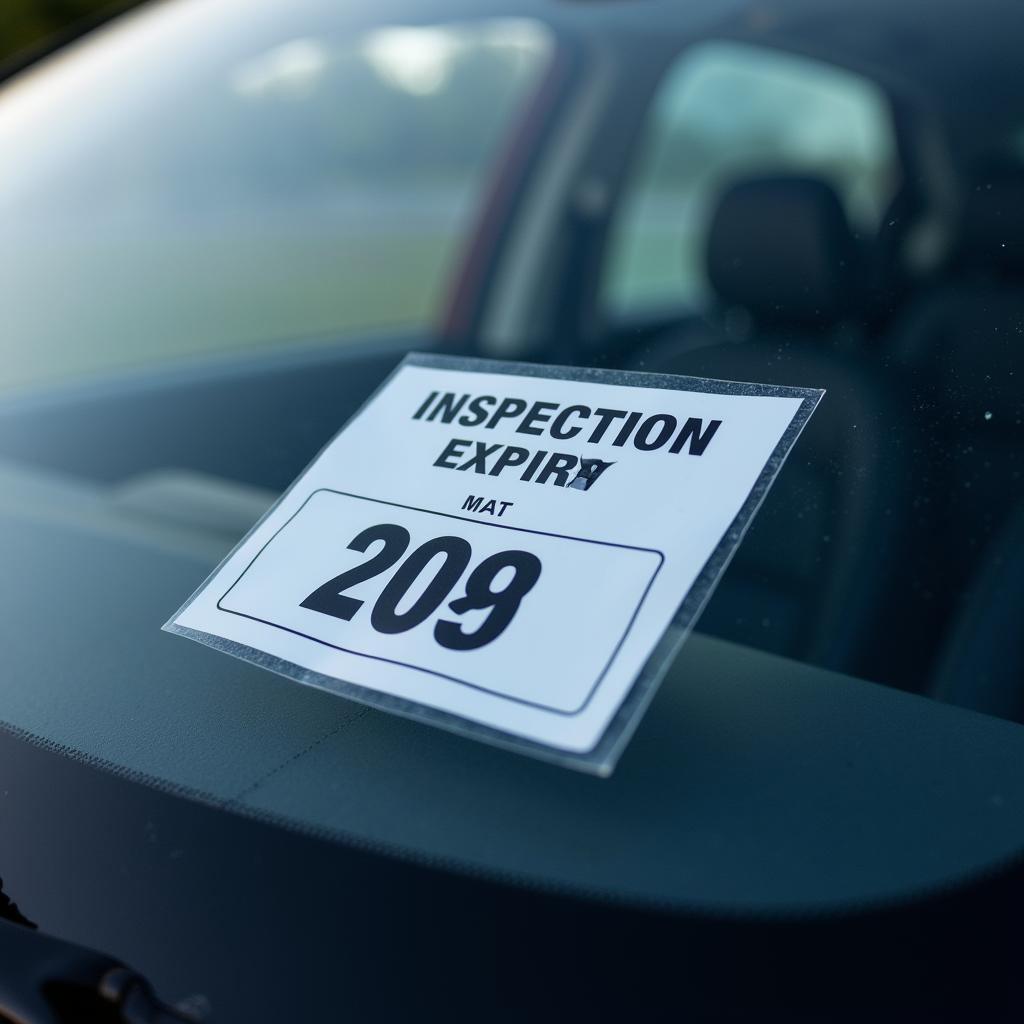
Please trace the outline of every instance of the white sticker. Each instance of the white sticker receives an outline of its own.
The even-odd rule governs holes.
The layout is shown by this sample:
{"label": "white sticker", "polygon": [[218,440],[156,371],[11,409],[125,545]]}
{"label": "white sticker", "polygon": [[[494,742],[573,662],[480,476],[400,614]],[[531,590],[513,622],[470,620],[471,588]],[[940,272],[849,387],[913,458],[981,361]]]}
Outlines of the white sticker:
{"label": "white sticker", "polygon": [[609,773],[674,653],[706,600],[787,453],[823,393],[817,390],[418,355],[405,360],[165,627],[308,684],[597,773]]}

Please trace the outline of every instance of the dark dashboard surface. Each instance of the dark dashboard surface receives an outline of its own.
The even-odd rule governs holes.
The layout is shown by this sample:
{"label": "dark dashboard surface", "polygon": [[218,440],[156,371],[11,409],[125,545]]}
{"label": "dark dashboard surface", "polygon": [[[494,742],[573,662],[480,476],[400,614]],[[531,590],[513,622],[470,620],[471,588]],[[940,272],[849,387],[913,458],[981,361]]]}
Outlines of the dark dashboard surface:
{"label": "dark dashboard surface", "polygon": [[[9,509],[0,530],[0,559],[7,575],[0,612],[6,624],[4,724],[90,759],[194,793],[211,804],[290,821],[301,827],[425,861],[583,894],[598,893],[629,902],[741,912],[820,909],[907,898],[990,869],[1024,848],[1024,728],[702,636],[690,638],[612,779],[595,779],[493,749],[305,687],[159,630],[166,618],[213,565],[200,554],[176,552],[180,531],[129,534],[119,518],[104,526],[69,522],[69,495],[53,513]],[[7,503],[19,488],[7,477]]]}
{"label": "dark dashboard surface", "polygon": [[[1019,862],[909,899],[809,914],[637,909],[620,901],[573,896],[396,857],[360,844],[316,838],[145,786],[3,732],[0,737],[2,771],[0,857],[7,892],[42,929],[113,954],[147,975],[165,999],[202,994],[213,1007],[213,1021],[399,1020],[440,1010],[451,1020],[573,1019],[574,1014],[694,1013],[722,1019],[784,1007],[790,1019],[871,1020],[1013,1020],[1024,1003],[1018,960],[1024,875]],[[769,810],[761,802],[779,778],[765,780],[750,761],[724,779],[677,781],[681,815],[692,810],[701,788],[721,819],[750,820],[752,806],[800,836],[799,808]],[[903,833],[921,831],[916,851],[926,858],[930,839],[947,858],[952,832],[966,845],[993,802],[983,799],[960,831],[953,820],[907,820]],[[809,847],[801,864],[779,862],[779,850],[749,846],[744,858],[763,861],[762,879],[813,870],[821,881],[833,874],[824,849]],[[877,792],[838,791],[839,804],[863,806],[860,855],[880,861],[889,839],[869,823]],[[624,771],[665,769],[648,761],[653,731],[665,739],[673,724],[656,710]],[[849,745],[814,765],[794,764],[793,775],[818,775],[820,800],[830,798],[822,768],[859,759]],[[692,844],[735,865],[723,838],[707,832],[706,816],[690,824]],[[613,856],[596,834],[571,852],[579,865]],[[507,810],[505,833],[532,833],[536,819],[517,806]],[[712,715],[671,740],[681,747],[714,724]],[[690,756],[723,742],[722,721]],[[883,774],[900,791],[893,762]],[[679,860],[674,869],[683,877],[692,866]],[[743,761],[736,748],[719,756]],[[926,781],[911,771],[908,784]]]}
{"label": "dark dashboard surface", "polygon": [[[1020,944],[1021,853],[1024,849],[1024,727],[698,635],[690,638],[611,780],[586,777],[382,714],[284,680],[159,630],[163,622],[397,357],[384,351],[363,365],[319,359],[195,382],[186,373],[159,386],[5,409],[0,477],[0,613],[5,623],[0,868],[8,893],[41,928],[114,954],[147,974],[167,999],[202,991],[221,1020],[319,1019],[333,1003],[355,1020],[412,1012],[422,1006],[470,1007],[491,1020],[600,998],[681,999],[687,1007],[761,1006],[769,988],[778,1002],[815,1010],[852,984],[847,957],[857,952],[857,991],[844,992],[843,1005],[927,1005],[932,1021],[963,1006],[1019,1004],[1013,952]],[[277,448],[263,440],[279,426]]]}

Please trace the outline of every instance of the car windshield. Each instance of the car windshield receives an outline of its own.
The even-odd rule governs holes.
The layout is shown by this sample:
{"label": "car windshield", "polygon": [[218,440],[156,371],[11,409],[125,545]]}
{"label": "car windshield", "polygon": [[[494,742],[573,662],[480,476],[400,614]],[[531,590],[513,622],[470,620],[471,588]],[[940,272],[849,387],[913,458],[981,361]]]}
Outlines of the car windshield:
{"label": "car windshield", "polygon": [[[738,665],[758,678],[794,673],[827,687],[848,676],[1024,723],[1024,654],[1018,621],[1024,602],[1024,100],[1018,79],[1024,8],[986,0],[986,17],[920,3],[851,5],[842,28],[803,4],[509,1],[168,0],[144,6],[13,78],[0,91],[0,393],[0,494],[9,550],[12,683],[0,699],[0,720],[48,741],[230,800],[296,748],[317,745],[325,698],[158,633],[163,623],[409,349],[826,390],[683,651],[717,651],[716,685]],[[189,761],[176,745],[202,734],[211,746]],[[65,621],[74,635],[53,644],[45,626]],[[91,580],[88,601],[66,582]]]}

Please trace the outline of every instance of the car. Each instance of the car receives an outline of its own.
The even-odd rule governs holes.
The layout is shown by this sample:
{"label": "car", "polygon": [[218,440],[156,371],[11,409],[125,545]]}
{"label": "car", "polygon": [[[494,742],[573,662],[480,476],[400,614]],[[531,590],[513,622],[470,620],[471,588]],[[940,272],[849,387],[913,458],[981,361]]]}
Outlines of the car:
{"label": "car", "polygon": [[[0,347],[0,493],[4,688],[1,692],[0,1015],[15,1021],[541,1019],[1018,1020],[1024,1007],[1018,959],[1024,932],[1024,106],[1019,55],[1024,9],[1010,0],[692,0],[393,0],[335,5],[323,0],[169,0],[145,4],[11,74],[0,90]],[[362,706],[159,629],[409,351],[813,388],[826,392],[611,778],[594,778]],[[573,615],[570,643],[587,642],[582,615]]]}

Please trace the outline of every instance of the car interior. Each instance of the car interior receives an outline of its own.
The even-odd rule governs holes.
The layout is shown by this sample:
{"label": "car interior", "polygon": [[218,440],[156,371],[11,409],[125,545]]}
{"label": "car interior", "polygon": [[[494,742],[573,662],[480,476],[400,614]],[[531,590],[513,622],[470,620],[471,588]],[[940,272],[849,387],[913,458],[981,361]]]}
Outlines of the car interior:
{"label": "car interior", "polygon": [[[618,48],[628,87],[606,89],[582,165],[563,174],[562,192],[540,187],[538,167],[527,167],[515,189],[504,180],[518,145],[554,145],[533,118],[513,140],[481,222],[492,246],[469,245],[478,309],[458,308],[465,267],[439,334],[453,351],[822,388],[828,390],[697,627],[700,632],[1024,722],[1024,664],[1019,636],[1009,625],[1020,605],[1022,462],[1020,346],[1024,343],[1024,115],[1016,74],[1024,13],[1006,5],[844,4],[842,20],[813,2],[795,2],[708,15],[700,32],[678,29],[670,5],[651,4],[646,22],[627,4],[537,3],[537,12],[574,41],[557,85],[584,92],[595,51]],[[291,479],[403,352],[424,338],[371,339],[335,352],[320,345],[226,359],[5,405],[0,450],[9,461],[5,501],[16,504],[42,486],[57,488],[63,516],[76,500],[117,519],[160,523],[205,551],[222,550]],[[711,153],[685,218],[670,204],[634,217],[651,163],[678,138]],[[546,319],[536,331],[496,324],[524,277],[505,268],[520,249],[540,279],[516,308]],[[818,143],[775,139],[779,115],[799,92],[818,97],[805,115],[817,124]],[[701,88],[715,116],[757,98],[720,143],[701,120]],[[542,213],[558,230],[557,245],[521,238],[543,192]],[[639,287],[616,254],[631,245],[650,265]],[[653,117],[678,77],[676,116]],[[659,197],[673,192],[670,171],[653,167]],[[274,441],[256,450],[249,442],[273,420]],[[573,111],[545,95],[550,119]],[[501,234],[501,213],[521,224]]]}
{"label": "car interior", "polygon": [[[5,80],[0,68],[0,564],[5,673],[0,728],[5,824],[0,919],[9,892],[45,945],[53,935],[125,958],[164,995],[203,993],[217,1019],[321,1020],[327,1007],[357,1019],[407,1019],[431,1005],[489,1020],[575,1017],[590,1003],[719,1020],[790,1005],[787,1019],[1017,1020],[987,1007],[1019,1002],[1024,713],[1024,96],[1020,84],[1024,5],[1015,0],[308,0],[158,0]],[[659,686],[636,730],[610,776],[598,776],[360,703],[160,629],[410,351],[826,389],[693,629],[669,627]],[[587,643],[589,621],[569,607],[565,643]],[[684,516],[693,496],[667,486]]]}
{"label": "car interior", "polygon": [[[17,181],[0,191],[0,293],[13,376],[32,364],[36,384],[0,395],[0,613],[6,625],[0,743],[8,772],[3,883],[41,930],[126,957],[162,991],[199,991],[246,1019],[314,1019],[344,991],[423,1004],[417,985],[390,985],[396,965],[435,951],[444,981],[482,968],[493,1000],[491,930],[517,914],[498,986],[518,993],[524,1017],[563,962],[575,1000],[578,976],[627,991],[666,992],[688,1010],[698,989],[716,1009],[735,997],[756,1012],[781,983],[813,1012],[841,1001],[880,1002],[889,989],[928,988],[929,1019],[967,1019],[947,994],[997,991],[1014,974],[1020,914],[1002,884],[1023,846],[1024,504],[1020,347],[1024,337],[1024,107],[1017,84],[1024,6],[1002,2],[665,0],[387,0],[358,4],[258,0],[166,0],[126,18],[111,58],[101,33],[81,83],[73,57],[0,95],[0,135]],[[612,774],[601,778],[358,703],[160,629],[410,351],[826,388],[689,637],[684,639]],[[435,117],[406,153],[413,169],[381,185],[379,164],[334,182],[330,155],[343,150],[345,92],[357,81],[386,109],[423,112],[438,80],[428,65],[399,97],[352,57],[383,26],[400,25],[389,75],[424,40],[488,68],[511,31],[523,108],[495,127],[493,160],[467,149],[481,188],[422,174],[434,131],[448,144],[471,134],[473,105]],[[335,322],[366,290],[375,312],[414,311],[408,319]],[[37,103],[52,103],[44,173],[37,173]],[[190,50],[189,76],[164,54],[171,36]],[[131,161],[112,140],[158,136]],[[573,615],[568,642],[587,641],[586,622]],[[391,161],[394,122],[375,136]]]}
{"label": "car interior", "polygon": [[[703,617],[701,630],[1020,721],[1024,704],[1024,664],[1010,619],[1022,608],[1008,569],[1024,557],[1019,550],[1024,402],[1019,367],[1024,331],[1024,161],[1021,96],[1012,58],[990,27],[1019,17],[1002,7],[973,12],[951,4],[930,7],[927,16],[910,4],[881,13],[874,3],[844,13],[843,28],[815,5],[792,4],[759,21],[749,13],[734,19],[727,36],[746,45],[773,46],[798,59],[824,59],[883,88],[898,163],[881,194],[881,213],[869,228],[851,221],[837,175],[807,170],[807,157],[773,157],[717,179],[700,240],[707,295],[697,314],[639,324],[616,339],[616,364],[651,371],[824,387],[827,392]],[[872,30],[872,18],[886,21],[887,32]],[[898,64],[887,48],[901,45]]]}

